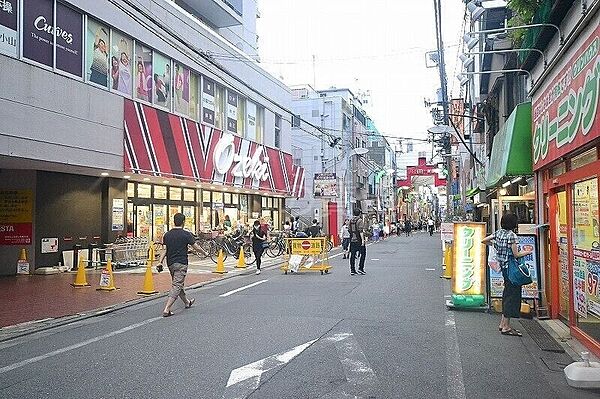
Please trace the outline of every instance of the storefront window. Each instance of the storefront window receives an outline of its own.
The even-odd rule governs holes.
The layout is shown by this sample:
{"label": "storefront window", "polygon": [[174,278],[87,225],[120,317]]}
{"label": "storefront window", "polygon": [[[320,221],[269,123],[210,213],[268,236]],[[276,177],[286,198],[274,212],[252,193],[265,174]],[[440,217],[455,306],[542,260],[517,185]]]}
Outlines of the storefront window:
{"label": "storefront window", "polygon": [[595,147],[579,155],[572,158],[571,161],[571,169],[576,169],[583,166],[593,162],[597,160],[597,150]]}
{"label": "storefront window", "polygon": [[203,202],[208,203],[212,202],[211,201],[211,192],[206,190],[203,190],[202,193]]}
{"label": "storefront window", "polygon": [[167,205],[159,205],[155,204],[153,207],[153,242],[161,242],[164,235],[168,230],[167,209]]}
{"label": "storefront window", "polygon": [[181,213],[181,206],[175,205],[170,205],[169,208],[169,220],[172,224],[173,216],[177,213]]}
{"label": "storefront window", "polygon": [[223,204],[223,193],[221,192],[213,192],[212,198],[212,202],[215,204]]}
{"label": "storefront window", "polygon": [[157,199],[167,199],[167,187],[163,186],[154,186],[154,198]]}
{"label": "storefront window", "polygon": [[136,215],[136,237],[146,237],[150,240],[151,228],[151,218],[152,216],[150,210],[150,206],[146,205],[138,205]]}
{"label": "storefront window", "polygon": [[211,214],[211,208],[209,207],[203,207],[202,210],[202,214],[200,220],[201,224],[199,227],[200,231],[209,231],[211,228],[211,224],[210,220]]}
{"label": "storefront window", "polygon": [[224,193],[224,203],[227,204],[231,204],[231,194],[229,193]]}
{"label": "storefront window", "polygon": [[137,189],[137,196],[140,198],[151,198],[151,190],[152,186],[148,184],[138,184]]}
{"label": "storefront window", "polygon": [[552,177],[557,177],[565,173],[566,171],[566,164],[563,162],[559,164],[552,168]]}
{"label": "storefront window", "polygon": [[239,205],[239,195],[237,194],[232,194],[232,204],[237,205]]}
{"label": "storefront window", "polygon": [[170,200],[181,200],[182,192],[181,188],[175,187],[170,187],[169,190],[169,196]]}
{"label": "storefront window", "polygon": [[135,183],[131,183],[131,182],[127,184],[127,194],[128,198],[133,198],[135,195]]}
{"label": "storefront window", "polygon": [[184,201],[188,201],[193,202],[195,201],[195,191],[192,189],[183,189],[183,197]]}
{"label": "storefront window", "polygon": [[261,204],[262,208],[267,208],[267,199],[266,197],[262,197],[261,200]]}
{"label": "storefront window", "polygon": [[127,207],[127,229],[126,233],[127,237],[133,237],[134,235],[134,205],[132,202],[128,202]]}
{"label": "storefront window", "polygon": [[194,207],[192,206],[183,206],[183,213],[185,216],[184,228],[189,231],[195,234],[196,233],[195,228],[195,214]]}
{"label": "storefront window", "polygon": [[598,295],[600,291],[598,286],[600,282],[600,260],[598,256],[600,238],[598,214],[598,182],[596,177],[573,185],[573,263],[573,300],[577,327],[595,339],[600,341],[600,300]]}

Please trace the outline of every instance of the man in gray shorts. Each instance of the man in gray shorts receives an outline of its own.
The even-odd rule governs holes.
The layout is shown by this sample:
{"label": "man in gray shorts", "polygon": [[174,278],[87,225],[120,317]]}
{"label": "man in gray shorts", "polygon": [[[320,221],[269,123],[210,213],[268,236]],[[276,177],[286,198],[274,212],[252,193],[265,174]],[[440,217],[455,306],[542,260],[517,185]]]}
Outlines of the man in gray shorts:
{"label": "man in gray shorts", "polygon": [[184,289],[184,281],[187,273],[188,263],[188,246],[192,246],[198,251],[203,251],[201,247],[195,243],[195,237],[188,231],[183,229],[185,217],[182,213],[178,213],[173,216],[174,227],[163,236],[163,245],[164,249],[157,268],[160,272],[162,269],[162,264],[166,258],[168,267],[172,278],[172,287],[169,293],[167,302],[163,311],[163,317],[172,316],[171,308],[178,296],[184,303],[186,308],[190,308],[195,302],[194,298],[187,299]]}

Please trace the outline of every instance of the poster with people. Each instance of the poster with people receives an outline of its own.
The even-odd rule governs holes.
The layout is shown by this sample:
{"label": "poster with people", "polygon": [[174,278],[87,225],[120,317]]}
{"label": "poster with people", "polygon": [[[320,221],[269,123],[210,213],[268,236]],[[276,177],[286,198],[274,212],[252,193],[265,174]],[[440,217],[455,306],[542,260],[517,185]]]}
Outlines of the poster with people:
{"label": "poster with people", "polygon": [[153,75],[152,75],[154,87],[154,92],[153,100],[154,104],[164,107],[169,108],[171,99],[171,70],[170,59],[169,59],[158,53],[154,52],[153,65]]}
{"label": "poster with people", "polygon": [[28,59],[53,68],[53,55],[54,37],[51,29],[54,25],[54,18],[53,1],[49,0],[23,0],[23,31],[22,56]]}
{"label": "poster with people", "polygon": [[202,121],[206,123],[214,126],[215,122],[215,83],[209,79],[205,78],[203,79],[202,102]]}
{"label": "poster with people", "polygon": [[5,0],[0,2],[0,53],[15,57],[17,56],[17,40],[18,36],[17,27],[18,5],[18,0]]}
{"label": "poster with people", "polygon": [[190,70],[179,63],[175,63],[174,66],[175,71],[173,83],[174,87],[174,110],[180,114],[189,115],[190,93]]}
{"label": "poster with people", "polygon": [[108,78],[109,58],[108,54],[109,40],[109,33],[110,31],[108,27],[91,18],[88,18],[86,35],[87,39],[86,48],[86,80],[103,87],[108,87]]}
{"label": "poster with people", "polygon": [[199,85],[200,77],[192,72],[190,72],[189,77],[190,78],[189,83],[189,116],[194,119],[198,120],[198,108],[199,100],[198,102],[199,90]]}
{"label": "poster with people", "polygon": [[56,13],[57,27],[61,27],[56,29],[56,68],[75,76],[82,77],[82,50],[83,42],[82,38],[83,18],[82,14],[67,6],[58,2],[56,4]]}
{"label": "poster with people", "polygon": [[135,50],[135,55],[136,59],[135,68],[135,97],[140,100],[151,102],[152,98],[153,77],[152,76],[152,50],[143,46],[136,41]]}
{"label": "poster with people", "polygon": [[227,130],[233,133],[237,133],[238,103],[238,95],[234,92],[227,90]]}
{"label": "poster with people", "polygon": [[132,94],[132,68],[131,64],[133,45],[133,41],[128,37],[123,35],[119,32],[113,30],[111,38],[111,59],[110,63],[111,69],[111,89],[126,95],[131,96]]}

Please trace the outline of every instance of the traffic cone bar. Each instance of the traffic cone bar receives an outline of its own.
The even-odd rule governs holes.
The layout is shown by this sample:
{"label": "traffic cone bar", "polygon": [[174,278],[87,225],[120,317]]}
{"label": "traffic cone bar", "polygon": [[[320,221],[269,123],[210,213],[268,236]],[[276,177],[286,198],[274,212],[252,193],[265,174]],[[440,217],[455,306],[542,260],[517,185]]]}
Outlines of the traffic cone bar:
{"label": "traffic cone bar", "polygon": [[103,291],[111,291],[119,289],[114,285],[114,277],[112,269],[112,262],[110,258],[107,262],[106,270],[109,275],[109,285],[107,286],[102,286],[102,285],[96,290]]}
{"label": "traffic cone bar", "polygon": [[240,247],[240,252],[237,265],[236,268],[241,268],[245,269],[247,266],[245,262],[245,255],[243,247],[241,249]]}
{"label": "traffic cone bar", "polygon": [[72,286],[77,288],[82,287],[89,287],[90,285],[87,281],[85,270],[85,267],[83,258],[80,255],[79,259],[77,272],[74,283],[71,284]]}
{"label": "traffic cone bar", "polygon": [[153,295],[159,292],[155,290],[153,280],[152,266],[154,259],[154,247],[153,242],[150,242],[149,253],[149,257],[147,261],[147,265],[145,273],[143,287],[141,291],[138,291],[138,295]]}
{"label": "traffic cone bar", "polygon": [[219,250],[219,251],[216,269],[212,272],[214,273],[223,274],[228,272],[229,271],[225,270],[224,264],[224,260],[223,249]]}

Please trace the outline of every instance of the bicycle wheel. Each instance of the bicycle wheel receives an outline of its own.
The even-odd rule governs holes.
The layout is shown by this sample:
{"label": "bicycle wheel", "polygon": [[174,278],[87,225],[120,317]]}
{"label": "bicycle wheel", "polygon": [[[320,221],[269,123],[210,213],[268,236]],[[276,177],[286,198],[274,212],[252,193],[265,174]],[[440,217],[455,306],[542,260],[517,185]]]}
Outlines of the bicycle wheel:
{"label": "bicycle wheel", "polygon": [[254,263],[256,259],[253,252],[252,245],[249,243],[245,243],[242,248],[244,252],[244,256],[245,262],[246,265],[250,265]]}
{"label": "bicycle wheel", "polygon": [[211,245],[209,241],[203,240],[201,241],[196,241],[196,242],[201,248],[200,252],[195,250],[196,249],[192,249],[191,253],[201,260],[205,259],[210,255],[211,251]]}
{"label": "bicycle wheel", "polygon": [[222,251],[223,255],[223,259],[224,261],[227,259],[228,253],[226,249],[223,245],[216,245],[216,243],[213,249],[210,254],[211,260],[215,263],[219,262],[218,261],[219,252]]}
{"label": "bicycle wheel", "polygon": [[268,256],[272,258],[273,258],[279,255],[279,246],[277,241],[271,241],[265,251]]}
{"label": "bicycle wheel", "polygon": [[329,252],[333,249],[333,243],[331,241],[327,241],[326,248],[328,253]]}

